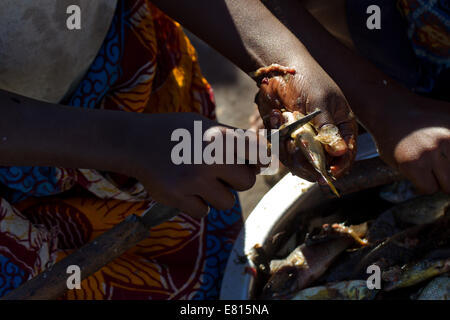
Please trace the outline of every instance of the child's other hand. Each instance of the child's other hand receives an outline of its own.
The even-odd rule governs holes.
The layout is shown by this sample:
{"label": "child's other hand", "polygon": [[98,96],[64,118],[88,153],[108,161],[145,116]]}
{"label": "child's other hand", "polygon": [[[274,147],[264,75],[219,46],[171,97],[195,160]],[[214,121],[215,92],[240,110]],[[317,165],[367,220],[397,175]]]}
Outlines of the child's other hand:
{"label": "child's other hand", "polygon": [[[231,209],[236,200],[231,190],[243,191],[249,189],[254,185],[259,166],[242,164],[221,164],[204,164],[202,152],[207,143],[203,141],[199,155],[202,160],[202,164],[175,164],[172,154],[174,146],[179,144],[181,139],[172,140],[172,134],[177,129],[182,129],[189,134],[190,138],[186,145],[193,151],[191,156],[193,160],[195,139],[202,138],[205,131],[213,127],[225,135],[227,127],[196,114],[190,113],[175,113],[171,114],[142,115],[134,120],[132,137],[139,137],[131,139],[126,149],[130,159],[127,171],[143,183],[152,198],[159,202],[178,209],[194,217],[199,218],[209,213],[209,205],[221,210]],[[223,134],[223,155],[232,153],[235,160],[236,158],[235,149],[226,149],[225,142],[225,137]],[[194,121],[202,121],[202,131],[199,136],[194,130]],[[247,152],[249,144],[245,145]],[[266,143],[260,140],[260,144]]]}
{"label": "child's other hand", "polygon": [[414,184],[420,193],[434,193],[439,191],[450,193],[450,107],[449,103],[426,98],[412,93],[385,91],[381,99],[377,100],[378,107],[384,106],[388,112],[379,111],[381,118],[377,120],[378,126],[372,126],[371,130],[375,138],[382,159],[401,173]]}

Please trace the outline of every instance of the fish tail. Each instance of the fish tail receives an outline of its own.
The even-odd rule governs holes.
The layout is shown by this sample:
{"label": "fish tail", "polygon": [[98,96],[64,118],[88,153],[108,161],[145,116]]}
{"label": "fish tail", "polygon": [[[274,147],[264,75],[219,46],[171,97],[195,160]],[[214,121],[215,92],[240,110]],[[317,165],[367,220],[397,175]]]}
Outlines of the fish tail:
{"label": "fish tail", "polygon": [[324,179],[330,188],[333,193],[338,197],[340,198],[340,195],[338,191],[334,185],[330,177],[326,174],[321,173],[321,175]]}

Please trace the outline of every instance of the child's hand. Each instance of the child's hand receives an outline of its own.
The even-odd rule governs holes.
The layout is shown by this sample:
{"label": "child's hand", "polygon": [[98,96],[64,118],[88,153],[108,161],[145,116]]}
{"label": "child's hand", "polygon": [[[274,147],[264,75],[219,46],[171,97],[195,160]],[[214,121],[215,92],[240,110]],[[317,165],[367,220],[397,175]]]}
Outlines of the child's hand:
{"label": "child's hand", "polygon": [[[267,128],[278,128],[281,124],[277,116],[281,114],[280,110],[285,109],[289,111],[299,111],[303,114],[308,114],[318,109],[323,111],[312,122],[315,128],[319,129],[326,124],[332,124],[338,127],[341,139],[332,149],[326,146],[326,150],[331,159],[330,168],[334,177],[339,177],[349,169],[356,155],[356,144],[357,128],[356,121],[352,114],[344,95],[334,82],[320,67],[316,67],[316,63],[311,63],[311,67],[304,69],[300,67],[278,71],[271,71],[267,77],[262,76],[259,80],[260,90],[256,98],[260,113]],[[300,151],[293,155],[289,155],[284,145],[280,145],[280,159],[294,174],[311,181],[317,181],[319,177]]]}
{"label": "child's hand", "polygon": [[[253,186],[259,169],[257,165],[233,164],[204,164],[202,154],[205,144],[204,142],[199,154],[202,160],[202,164],[174,164],[171,154],[174,146],[179,144],[178,140],[171,141],[172,133],[177,129],[186,129],[192,139],[186,143],[188,147],[194,149],[195,139],[201,138],[206,130],[213,127],[224,133],[227,128],[215,122],[193,113],[172,113],[174,114],[142,115],[137,118],[132,130],[132,137],[138,137],[137,139],[131,140],[126,148],[131,159],[129,163],[132,167],[128,169],[139,180],[143,183],[152,198],[159,202],[178,209],[198,219],[209,212],[209,204],[215,208],[223,210],[232,208],[236,200],[230,189],[241,191],[247,190]],[[194,121],[202,121],[202,131],[199,136],[194,130]],[[225,136],[223,136],[224,146],[223,155],[236,153],[234,149],[225,150]]]}

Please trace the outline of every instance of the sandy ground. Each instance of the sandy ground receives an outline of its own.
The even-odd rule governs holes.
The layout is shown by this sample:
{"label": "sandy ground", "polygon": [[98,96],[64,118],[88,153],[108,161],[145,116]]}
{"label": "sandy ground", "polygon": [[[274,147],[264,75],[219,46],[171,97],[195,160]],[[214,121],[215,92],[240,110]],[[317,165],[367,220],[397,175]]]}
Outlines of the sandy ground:
{"label": "sandy ground", "polygon": [[[220,122],[226,124],[236,127],[245,129],[250,127],[249,118],[256,109],[254,98],[258,90],[254,82],[243,72],[237,68],[230,62],[195,36],[187,32],[197,50],[201,67],[203,73],[214,89],[217,107],[217,117]],[[243,210],[244,217],[246,218],[262,197],[270,188],[265,182],[263,176],[258,176],[254,187],[247,191],[240,193],[240,198]]]}

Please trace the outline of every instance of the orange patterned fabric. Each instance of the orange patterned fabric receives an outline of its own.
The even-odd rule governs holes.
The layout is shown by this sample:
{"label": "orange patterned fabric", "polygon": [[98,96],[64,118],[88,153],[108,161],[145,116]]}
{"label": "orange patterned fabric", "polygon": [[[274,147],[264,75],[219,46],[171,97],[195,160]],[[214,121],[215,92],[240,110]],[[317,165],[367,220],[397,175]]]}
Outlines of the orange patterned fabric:
{"label": "orange patterned fabric", "polygon": [[[0,297],[4,295],[65,257],[132,214],[141,214],[152,201],[142,185],[133,179],[97,170],[36,167],[0,167],[0,180],[2,187],[0,207]],[[109,32],[99,53],[79,86],[65,104],[75,107],[117,110],[128,112],[197,112],[214,119],[214,103],[211,88],[202,75],[197,60],[196,52],[179,25],[145,0],[130,1],[120,0]],[[233,243],[242,225],[240,206],[237,200],[234,208],[227,211],[212,210],[207,217],[199,221],[182,214],[152,229],[151,236],[83,281],[81,289],[68,291],[64,299],[212,299],[218,297],[222,275]]]}
{"label": "orange patterned fabric", "polygon": [[103,101],[102,107],[108,109],[118,109],[127,111],[156,113],[161,112],[197,112],[211,118],[215,117],[212,91],[210,86],[202,75],[197,59],[196,51],[178,23],[172,20],[147,1],[146,3],[137,4],[129,11],[130,31],[133,37],[126,40],[126,45],[140,50],[123,50],[123,75]]}
{"label": "orange patterned fabric", "polygon": [[[177,217],[152,229],[151,236],[82,282],[82,290],[68,290],[65,299],[176,299],[189,298],[191,294],[199,284],[199,279],[202,269],[197,263],[201,263],[205,258],[206,251],[202,249],[206,220],[196,221],[186,215],[182,214]],[[62,259],[87,242],[91,241],[120,222],[130,214],[141,214],[148,206],[148,202],[129,202],[117,200],[104,200],[85,194],[66,197],[56,197],[48,199],[31,198],[20,203],[16,207],[25,217],[35,225],[44,225],[47,230],[53,230],[59,250],[55,251],[55,261]]]}

